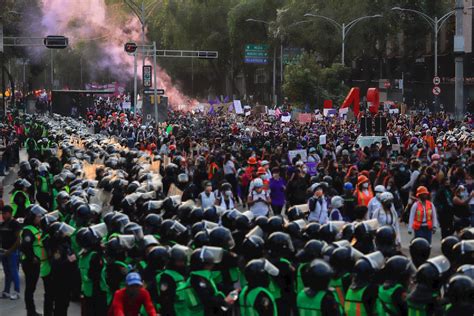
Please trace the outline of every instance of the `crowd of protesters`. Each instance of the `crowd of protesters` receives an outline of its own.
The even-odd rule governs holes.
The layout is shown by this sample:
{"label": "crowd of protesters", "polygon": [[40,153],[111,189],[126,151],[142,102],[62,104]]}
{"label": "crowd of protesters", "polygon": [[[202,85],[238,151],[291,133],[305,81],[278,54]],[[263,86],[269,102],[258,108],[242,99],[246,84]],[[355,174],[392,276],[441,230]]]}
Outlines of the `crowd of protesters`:
{"label": "crowd of protesters", "polygon": [[[229,113],[170,112],[166,122],[157,125],[147,124],[131,112],[120,111],[115,104],[100,104],[94,109],[90,109],[82,123],[59,117],[52,119],[18,118],[10,130],[15,139],[26,147],[30,160],[20,163],[20,171],[6,212],[23,219],[23,232],[17,237],[23,254],[22,264],[26,279],[25,299],[28,315],[37,315],[32,296],[39,276],[43,278],[45,289],[44,314],[65,315],[76,284],[81,284],[82,308],[86,315],[124,314],[127,309],[153,315],[155,310],[162,315],[230,315],[239,311],[241,315],[402,315],[423,312],[427,315],[453,315],[463,309],[472,308],[474,236],[473,225],[474,122],[469,115],[461,122],[451,119],[447,114],[388,116],[386,139],[361,149],[356,140],[360,133],[358,123],[335,117],[319,117],[311,123],[281,122],[280,118],[262,113],[240,116]],[[413,239],[409,244],[411,261],[401,253],[400,225],[406,225]],[[439,228],[443,255],[429,259],[433,235]],[[10,284],[5,285],[4,297],[18,297],[17,293],[10,295]],[[92,176],[85,169],[92,166],[95,172]]]}

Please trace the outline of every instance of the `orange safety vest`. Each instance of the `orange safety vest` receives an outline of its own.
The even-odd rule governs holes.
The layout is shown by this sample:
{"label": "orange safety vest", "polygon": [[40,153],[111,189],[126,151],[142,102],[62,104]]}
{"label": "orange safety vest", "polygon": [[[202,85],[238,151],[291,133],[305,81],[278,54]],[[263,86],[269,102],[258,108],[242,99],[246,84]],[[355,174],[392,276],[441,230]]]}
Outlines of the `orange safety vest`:
{"label": "orange safety vest", "polygon": [[432,204],[428,199],[426,202],[426,207],[425,209],[420,201],[418,201],[417,207],[412,228],[415,230],[419,230],[422,224],[424,211],[425,212],[426,210],[426,222],[429,229],[431,230],[433,225],[432,220],[433,209],[432,208]]}
{"label": "orange safety vest", "polygon": [[214,175],[219,169],[218,165],[214,162],[210,164],[208,175],[208,179],[211,180],[212,180],[212,179]]}
{"label": "orange safety vest", "polygon": [[370,201],[373,197],[373,194],[369,188],[367,195],[362,192],[363,191],[357,190],[357,199],[358,205],[361,205],[368,206],[368,205]]}

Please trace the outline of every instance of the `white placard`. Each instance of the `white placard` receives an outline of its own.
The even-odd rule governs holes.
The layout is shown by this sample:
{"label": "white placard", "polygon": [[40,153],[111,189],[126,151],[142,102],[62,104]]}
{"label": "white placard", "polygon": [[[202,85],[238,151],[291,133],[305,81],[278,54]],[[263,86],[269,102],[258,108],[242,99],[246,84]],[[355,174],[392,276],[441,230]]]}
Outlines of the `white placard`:
{"label": "white placard", "polygon": [[321,145],[325,145],[327,140],[327,136],[325,135],[320,135],[319,138],[319,144]]}
{"label": "white placard", "polygon": [[291,118],[291,115],[287,115],[289,116],[281,116],[281,121],[286,123],[290,122]]}
{"label": "white placard", "polygon": [[393,109],[389,109],[389,114],[399,114],[399,109],[397,108]]}
{"label": "white placard", "polygon": [[268,115],[271,116],[275,116],[276,115],[275,110],[268,110]]}
{"label": "white placard", "polygon": [[300,155],[303,162],[306,162],[307,160],[307,154],[306,150],[302,149],[300,150],[292,150],[288,152],[288,157],[290,162],[292,162],[295,157],[299,154]]}
{"label": "white placard", "polygon": [[244,114],[243,107],[242,109],[241,101],[239,100],[234,100],[233,103],[234,109],[236,114]]}
{"label": "white placard", "polygon": [[250,116],[251,114],[251,112],[245,112],[245,116]]}
{"label": "white placard", "polygon": [[122,109],[125,110],[131,109],[131,102],[123,102],[122,105]]}

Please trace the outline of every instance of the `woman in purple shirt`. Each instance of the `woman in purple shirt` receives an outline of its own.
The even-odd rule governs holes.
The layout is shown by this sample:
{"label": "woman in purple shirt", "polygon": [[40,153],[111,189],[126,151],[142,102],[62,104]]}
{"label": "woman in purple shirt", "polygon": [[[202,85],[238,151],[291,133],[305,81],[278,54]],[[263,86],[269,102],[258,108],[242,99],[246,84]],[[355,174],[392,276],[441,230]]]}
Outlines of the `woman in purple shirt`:
{"label": "woman in purple shirt", "polygon": [[275,215],[280,215],[285,204],[285,197],[286,183],[284,179],[280,177],[280,168],[276,167],[272,169],[272,177],[269,184],[270,194],[272,209]]}

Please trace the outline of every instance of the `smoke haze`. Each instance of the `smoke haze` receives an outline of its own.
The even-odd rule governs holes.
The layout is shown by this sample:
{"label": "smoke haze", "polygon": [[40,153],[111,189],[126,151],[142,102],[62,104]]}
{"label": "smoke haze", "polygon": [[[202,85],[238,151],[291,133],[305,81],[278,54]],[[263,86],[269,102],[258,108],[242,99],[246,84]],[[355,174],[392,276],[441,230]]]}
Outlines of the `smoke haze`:
{"label": "smoke haze", "polygon": [[[37,18],[38,14],[29,14],[29,21],[25,21],[34,28],[31,32],[40,36],[49,35],[66,35],[73,50],[79,45],[96,45],[98,55],[90,56],[89,63],[89,70],[108,70],[114,76],[116,81],[121,82],[130,81],[133,77],[133,57],[126,54],[123,48],[125,41],[135,41],[141,44],[141,24],[133,13],[124,16],[123,12],[129,12],[128,8],[123,10],[123,2],[107,7],[104,0],[41,0],[40,5],[41,15],[38,21],[31,21],[32,17]],[[169,75],[158,66],[157,73],[159,87],[165,89],[170,105],[175,106],[184,104],[193,105],[198,102],[182,94],[172,81]],[[138,69],[140,74],[142,57],[138,55]]]}

